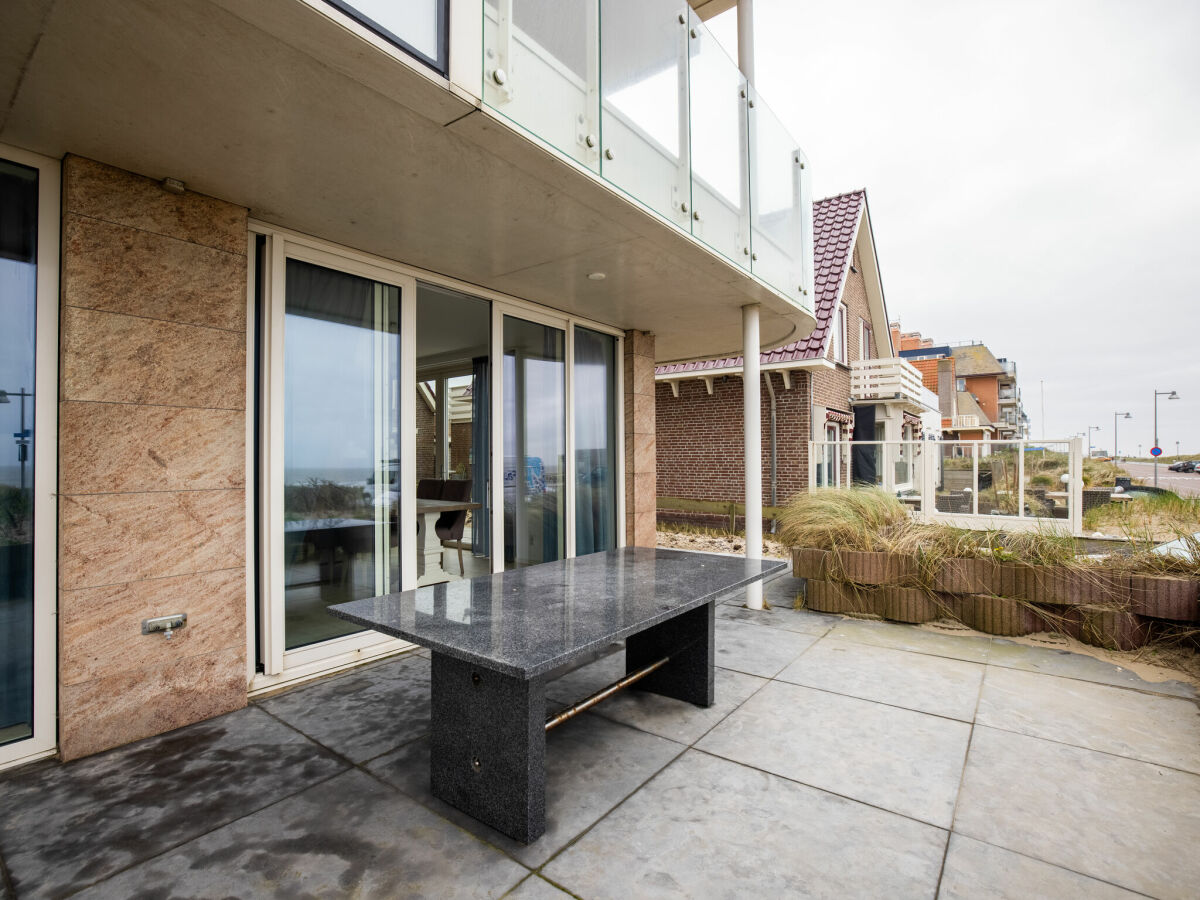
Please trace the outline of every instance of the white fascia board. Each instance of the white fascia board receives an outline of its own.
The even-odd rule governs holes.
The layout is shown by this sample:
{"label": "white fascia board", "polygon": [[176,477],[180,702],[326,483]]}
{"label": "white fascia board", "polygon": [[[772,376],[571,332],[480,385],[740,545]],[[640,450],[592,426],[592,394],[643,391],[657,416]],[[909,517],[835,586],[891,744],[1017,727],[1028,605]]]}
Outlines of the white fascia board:
{"label": "white fascia board", "polygon": [[[688,380],[709,380],[717,377],[730,376],[742,377],[742,367],[728,367],[658,374],[654,377],[657,382],[676,382]],[[832,361],[823,358],[760,365],[760,371],[764,372],[773,371],[786,371],[816,369],[832,369],[837,368]]]}
{"label": "white fascia board", "polygon": [[[856,243],[861,236],[863,244],[859,249],[859,255],[863,268],[864,282],[871,314],[871,326],[876,345],[877,358],[892,358],[897,356],[896,348],[892,347],[890,327],[873,234],[865,190],[859,228],[855,236]],[[888,350],[887,354],[880,353],[881,334],[886,336]],[[861,227],[865,221],[866,227]]]}

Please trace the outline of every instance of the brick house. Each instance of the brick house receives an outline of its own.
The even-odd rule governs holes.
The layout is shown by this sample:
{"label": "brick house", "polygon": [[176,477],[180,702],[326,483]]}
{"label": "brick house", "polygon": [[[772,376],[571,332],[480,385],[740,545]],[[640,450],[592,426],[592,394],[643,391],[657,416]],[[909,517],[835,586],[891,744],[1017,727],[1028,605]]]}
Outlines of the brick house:
{"label": "brick house", "polygon": [[[879,462],[847,452],[853,440],[911,441],[939,427],[936,393],[926,390],[916,369],[894,355],[865,189],[814,202],[815,330],[808,336],[759,355],[764,387],[761,399],[763,504],[776,507],[811,484],[837,486],[856,480],[884,483]],[[742,356],[668,364],[656,367],[658,520],[715,524],[730,521],[745,500],[740,474],[744,463],[742,441]],[[903,469],[893,469],[888,484],[901,492],[906,485]],[[835,442],[822,447],[810,470],[809,440]]]}

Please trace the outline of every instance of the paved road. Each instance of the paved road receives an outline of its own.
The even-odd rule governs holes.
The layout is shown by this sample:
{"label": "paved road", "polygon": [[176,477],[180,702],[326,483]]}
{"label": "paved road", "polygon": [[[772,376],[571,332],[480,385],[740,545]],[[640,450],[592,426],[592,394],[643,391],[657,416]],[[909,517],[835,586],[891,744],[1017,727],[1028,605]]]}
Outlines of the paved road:
{"label": "paved road", "polygon": [[[1200,497],[1200,475],[1194,474],[1169,472],[1166,464],[1159,464],[1158,486],[1172,491],[1182,496]],[[1154,467],[1153,463],[1133,462],[1126,462],[1121,464],[1133,477],[1144,479],[1146,484],[1153,484]]]}

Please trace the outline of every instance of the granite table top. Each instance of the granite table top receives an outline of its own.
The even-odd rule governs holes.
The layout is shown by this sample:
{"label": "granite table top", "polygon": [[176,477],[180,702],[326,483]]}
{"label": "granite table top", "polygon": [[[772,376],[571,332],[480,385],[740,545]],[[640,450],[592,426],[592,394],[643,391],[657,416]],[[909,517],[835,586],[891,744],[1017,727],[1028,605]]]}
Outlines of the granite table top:
{"label": "granite table top", "polygon": [[532,679],[601,648],[786,568],[787,562],[776,560],[750,560],[740,557],[651,548],[620,549],[330,606],[327,610],[336,617],[428,647],[432,650],[519,678]]}

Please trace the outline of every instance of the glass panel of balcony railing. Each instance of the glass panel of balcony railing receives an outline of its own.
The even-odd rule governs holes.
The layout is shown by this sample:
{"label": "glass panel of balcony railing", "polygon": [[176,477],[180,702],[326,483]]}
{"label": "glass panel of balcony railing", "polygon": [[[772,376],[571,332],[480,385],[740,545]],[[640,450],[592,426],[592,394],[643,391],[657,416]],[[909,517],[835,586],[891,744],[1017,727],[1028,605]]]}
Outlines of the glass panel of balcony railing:
{"label": "glass panel of balcony railing", "polygon": [[802,183],[804,157],[795,141],[779,119],[755,92],[751,90],[752,106],[749,111],[751,208],[752,212],[752,271],[761,279],[790,297],[801,298],[804,278],[802,249],[805,224]]}
{"label": "glass panel of balcony railing", "polygon": [[690,207],[688,105],[688,5],[680,0],[601,0],[601,127],[603,150],[600,171],[608,181],[678,225],[688,227]]}
{"label": "glass panel of balcony railing", "polygon": [[416,56],[444,75],[448,71],[447,48],[447,18],[448,0],[327,0],[330,4],[342,10],[384,38]]}
{"label": "glass panel of balcony railing", "polygon": [[749,181],[746,146],[746,81],[736,65],[693,11],[689,20],[692,233],[711,247],[739,265],[748,268],[750,261],[749,209]]}
{"label": "glass panel of balcony railing", "polygon": [[483,7],[484,46],[483,93],[487,104],[565,155],[594,170],[600,170],[598,0],[485,0]]}

